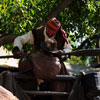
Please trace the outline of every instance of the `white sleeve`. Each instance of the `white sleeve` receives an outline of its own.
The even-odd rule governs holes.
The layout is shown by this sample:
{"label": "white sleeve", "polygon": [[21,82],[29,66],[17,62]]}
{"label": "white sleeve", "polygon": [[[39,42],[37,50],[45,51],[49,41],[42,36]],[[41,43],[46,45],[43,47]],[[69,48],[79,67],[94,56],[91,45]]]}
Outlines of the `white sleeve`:
{"label": "white sleeve", "polygon": [[68,43],[69,44],[65,43],[63,51],[65,53],[73,51],[72,50],[72,46]]}
{"label": "white sleeve", "polygon": [[20,51],[22,49],[22,45],[27,43],[32,44],[34,44],[34,40],[33,36],[32,31],[29,31],[29,32],[21,36],[18,36],[14,41],[14,48],[15,46],[19,47]]}

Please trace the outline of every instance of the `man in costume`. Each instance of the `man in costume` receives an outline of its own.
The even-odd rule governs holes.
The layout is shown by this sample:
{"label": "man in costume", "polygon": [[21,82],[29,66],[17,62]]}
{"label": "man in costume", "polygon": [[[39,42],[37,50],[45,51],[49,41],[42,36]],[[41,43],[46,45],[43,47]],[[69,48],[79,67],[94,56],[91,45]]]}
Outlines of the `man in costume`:
{"label": "man in costume", "polygon": [[61,51],[62,49],[62,52],[67,53],[65,52],[69,52],[73,49],[72,48],[68,41],[68,33],[65,32],[62,27],[60,22],[54,17],[55,18],[52,18],[48,21],[46,26],[40,26],[42,27],[32,29],[32,30],[25,34],[21,36],[18,36],[14,41],[14,46],[13,51],[12,51],[15,56],[15,57],[19,57],[20,56],[20,52],[22,49],[23,44],[29,43],[34,45],[35,51],[37,51],[41,49],[41,43],[44,42],[45,42],[49,39],[55,39],[57,42],[57,49]]}
{"label": "man in costume", "polygon": [[[12,51],[14,55],[16,58],[21,56],[21,53],[23,45],[24,44],[28,43],[33,44],[35,51],[35,52],[40,51],[41,51],[42,47],[41,44],[45,42],[45,43],[48,42],[49,38],[51,40],[56,40],[57,44],[56,49],[57,47],[58,52],[59,53],[54,56],[57,56],[61,61],[61,56],[58,55],[60,55],[64,52],[65,53],[69,52],[73,49],[72,48],[68,41],[68,33],[65,32],[62,27],[60,22],[54,17],[55,18],[52,18],[48,21],[46,26],[40,26],[42,27],[32,29],[32,30],[25,34],[17,37],[16,39],[15,37],[14,43],[14,47]],[[44,61],[45,61],[45,65],[43,65],[44,66],[47,64],[48,67],[48,69],[50,64],[48,64],[49,61],[46,62],[47,59],[46,59],[43,55],[44,60],[43,62],[42,63],[41,60],[43,60],[43,59],[39,58],[40,54],[34,55],[30,54],[26,56],[21,59],[19,63],[19,70],[22,72],[26,72],[30,70],[35,70],[35,72],[33,73],[39,72],[43,72],[38,70],[36,71],[37,68],[39,69],[40,69],[39,65],[38,65],[38,68],[37,66],[36,68],[37,64],[36,62],[38,62],[38,64],[39,64],[39,60],[41,63],[40,65],[41,66],[41,70],[42,70],[42,64],[44,64]],[[60,64],[56,65],[58,63],[54,63],[57,61],[59,60],[56,59],[52,66],[52,68],[50,67],[51,69],[55,67],[53,67],[53,66],[58,66],[59,71],[60,69],[59,65]],[[57,68],[54,70],[52,70],[58,73],[58,70],[56,70]],[[52,57],[48,60],[53,59],[51,60],[55,59],[55,58]],[[36,57],[38,58],[38,61],[35,60],[37,59],[33,58]],[[42,73],[48,72],[46,71]],[[45,69],[47,68],[43,67]],[[45,76],[47,76],[46,73]],[[34,67],[32,66],[36,66]]]}

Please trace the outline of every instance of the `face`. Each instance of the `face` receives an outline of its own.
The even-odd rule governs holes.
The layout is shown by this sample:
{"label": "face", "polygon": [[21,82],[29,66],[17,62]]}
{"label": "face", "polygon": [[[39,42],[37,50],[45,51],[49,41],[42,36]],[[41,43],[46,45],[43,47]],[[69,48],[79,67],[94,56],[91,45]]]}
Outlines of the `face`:
{"label": "face", "polygon": [[48,36],[48,37],[52,37],[56,35],[57,32],[61,26],[60,22],[55,18],[51,18],[48,22],[46,28],[46,32]]}
{"label": "face", "polygon": [[46,28],[46,34],[49,36],[47,37],[53,38],[51,37],[55,37],[56,33],[55,31],[51,30],[47,27]]}

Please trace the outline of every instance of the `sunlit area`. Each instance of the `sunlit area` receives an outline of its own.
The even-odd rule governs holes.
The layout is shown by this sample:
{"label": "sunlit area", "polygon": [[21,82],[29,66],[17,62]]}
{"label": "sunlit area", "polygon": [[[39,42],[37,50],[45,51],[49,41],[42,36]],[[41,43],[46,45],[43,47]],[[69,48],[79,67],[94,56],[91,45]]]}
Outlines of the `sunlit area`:
{"label": "sunlit area", "polygon": [[[6,58],[0,58],[0,65],[7,66],[18,67],[18,60],[13,58],[8,58],[10,59]],[[7,56],[12,55],[12,52],[7,51],[7,50],[2,47],[0,47],[0,56]]]}

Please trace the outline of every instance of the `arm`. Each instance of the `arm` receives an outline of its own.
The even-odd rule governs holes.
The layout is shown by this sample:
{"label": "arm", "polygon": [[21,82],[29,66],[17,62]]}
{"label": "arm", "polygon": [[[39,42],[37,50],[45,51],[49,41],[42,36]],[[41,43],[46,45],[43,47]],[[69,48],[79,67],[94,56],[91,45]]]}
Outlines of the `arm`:
{"label": "arm", "polygon": [[72,46],[68,43],[69,44],[65,43],[63,51],[65,53],[73,51],[72,50]]}
{"label": "arm", "polygon": [[14,41],[14,47],[18,47],[20,51],[22,48],[23,44],[30,43],[30,44],[34,44],[34,39],[32,33],[32,31],[29,31],[29,32],[21,36],[18,36]]}
{"label": "arm", "polygon": [[[62,53],[67,53],[72,51],[72,46],[68,43],[69,44],[65,43],[64,48],[62,51]],[[62,57],[62,61],[64,61],[70,56],[66,55]]]}
{"label": "arm", "polygon": [[14,41],[14,46],[12,52],[14,54],[15,58],[20,58],[23,52],[21,52],[22,48],[22,45],[26,43],[34,44],[34,39],[32,33],[32,31],[29,31],[29,32],[21,36],[18,36]]}

